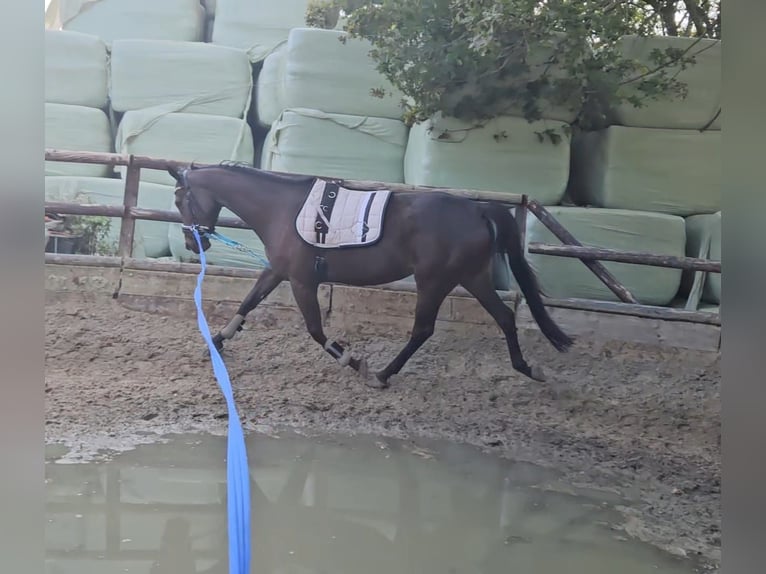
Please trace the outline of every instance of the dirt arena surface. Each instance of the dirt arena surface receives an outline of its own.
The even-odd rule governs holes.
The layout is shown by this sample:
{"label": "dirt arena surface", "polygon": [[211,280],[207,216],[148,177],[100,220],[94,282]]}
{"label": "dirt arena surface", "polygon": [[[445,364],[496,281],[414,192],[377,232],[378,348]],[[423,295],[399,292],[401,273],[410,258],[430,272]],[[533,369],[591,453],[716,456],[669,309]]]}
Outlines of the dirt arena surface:
{"label": "dirt arena surface", "polygon": [[[438,330],[435,336],[416,354],[388,389],[382,391],[365,386],[353,372],[339,368],[309,337],[299,319],[277,322],[273,312],[264,307],[249,317],[245,331],[227,345],[224,356],[235,391],[238,408],[247,429],[298,427],[314,432],[362,432],[398,437],[445,438],[481,446],[496,454],[555,467],[570,484],[587,487],[609,487],[637,503],[626,511],[629,532],[674,553],[703,558],[716,570],[720,559],[720,368],[717,354],[653,349],[625,344],[596,345],[580,339],[568,354],[559,354],[535,331],[519,334],[528,361],[544,366],[549,382],[536,384],[512,371],[503,337],[456,338]],[[74,454],[86,458],[102,448],[129,448],[163,433],[226,430],[227,408],[212,371],[194,313],[179,317],[130,310],[108,298],[94,299],[90,304],[56,297],[46,306],[46,438],[49,443],[63,442],[75,448]],[[354,354],[366,356],[372,368],[380,368],[403,346],[407,332],[364,325],[354,335],[327,328],[328,336],[350,342]],[[208,315],[214,333],[228,317]]]}

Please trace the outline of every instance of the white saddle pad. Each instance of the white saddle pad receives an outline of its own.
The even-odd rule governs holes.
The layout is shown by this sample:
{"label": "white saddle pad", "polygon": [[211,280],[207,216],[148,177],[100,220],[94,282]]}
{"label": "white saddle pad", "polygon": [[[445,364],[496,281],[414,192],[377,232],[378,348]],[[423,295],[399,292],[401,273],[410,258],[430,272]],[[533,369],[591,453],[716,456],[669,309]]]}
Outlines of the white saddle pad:
{"label": "white saddle pad", "polygon": [[343,188],[334,182],[317,178],[296,219],[296,229],[300,237],[310,245],[322,248],[355,247],[370,246],[381,238],[383,221],[391,190],[360,191]]}

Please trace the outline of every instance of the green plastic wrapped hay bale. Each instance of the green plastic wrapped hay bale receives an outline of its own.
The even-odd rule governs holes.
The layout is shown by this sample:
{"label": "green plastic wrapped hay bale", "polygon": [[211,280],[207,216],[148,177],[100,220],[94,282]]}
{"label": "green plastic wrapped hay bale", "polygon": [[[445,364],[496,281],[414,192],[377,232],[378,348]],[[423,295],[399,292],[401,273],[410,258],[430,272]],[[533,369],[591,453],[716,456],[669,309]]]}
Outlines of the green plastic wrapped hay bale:
{"label": "green plastic wrapped hay bale", "polygon": [[266,136],[261,159],[261,168],[269,170],[351,179],[370,180],[391,183],[401,183],[403,179],[403,163],[407,137],[407,129],[404,123],[397,120],[326,113],[308,109],[290,109],[284,111]]}
{"label": "green plastic wrapped hay bale", "polygon": [[[619,210],[575,207],[551,206],[546,209],[585,246],[597,247],[628,251],[637,251],[681,257],[685,255],[686,232],[684,218],[665,214]],[[527,258],[538,279],[543,292],[551,298],[578,298],[594,300],[620,301],[579,259],[527,253]],[[634,296],[642,305],[665,305],[670,304],[678,291],[681,279],[681,270],[607,261],[602,263]],[[527,217],[526,245],[533,242],[561,245],[560,241],[530,212]],[[513,279],[511,289],[519,289]]]}
{"label": "green plastic wrapped hay bale", "polygon": [[[252,132],[245,120],[228,117],[203,114],[177,113],[158,115],[145,110],[126,112],[118,128],[116,146],[119,153],[141,155],[183,161],[205,163],[216,163],[227,160],[245,162],[253,165],[255,152]],[[141,180],[167,185],[174,185],[175,181],[166,171],[143,169],[141,173]],[[123,178],[125,168],[122,168]]]}
{"label": "green plastic wrapped hay bale", "polygon": [[215,19],[212,37],[212,43],[239,48],[247,51],[252,62],[260,62],[277,46],[287,38],[292,28],[305,26],[305,15],[311,0],[281,0],[277,2],[269,0],[216,0]]}
{"label": "green plastic wrapped hay bale", "polygon": [[[304,27],[291,29],[284,58],[284,108],[307,108],[321,110],[325,112],[396,119],[401,119],[403,111],[400,104],[404,97],[375,67],[375,63],[368,54],[372,47],[368,41],[349,37],[345,32]],[[382,89],[385,93],[383,98],[371,94],[371,89]]]}
{"label": "green plastic wrapped hay bale", "polygon": [[201,113],[239,118],[246,117],[250,104],[253,86],[252,68],[246,53],[237,49],[202,43],[155,40],[119,40],[114,42],[111,51],[111,82],[110,93],[112,108],[118,112],[123,112],[158,107],[167,112]]}
{"label": "green plastic wrapped hay bale", "polygon": [[[64,104],[45,103],[45,147],[62,150],[94,152],[113,152],[111,126],[108,117],[104,111],[96,108]],[[45,161],[45,175],[72,175],[100,177],[108,177],[112,171],[109,166],[94,164]]]}
{"label": "green plastic wrapped hay bale", "polygon": [[540,141],[536,132],[561,125],[556,122],[538,122],[531,124],[522,118],[504,117],[487,122],[484,127],[471,129],[468,125],[456,119],[439,116],[411,127],[405,158],[404,175],[407,184],[527,194],[545,205],[556,204],[560,202],[566,188],[569,170],[569,143],[565,137],[555,146],[550,140]]}
{"label": "green plastic wrapped hay bale", "polygon": [[[119,179],[90,177],[47,176],[45,180],[45,200],[108,205],[123,205],[125,181]],[[168,222],[137,220],[134,241],[134,257],[144,257],[155,258],[169,256],[170,250],[168,239]],[[173,199],[174,187],[140,182],[137,207],[151,209],[166,210],[169,202]],[[121,225],[121,218],[109,218],[111,223],[108,240],[116,250],[119,240]]]}
{"label": "green plastic wrapped hay bale", "polygon": [[[259,256],[260,260],[247,253],[226,245],[217,240],[211,240],[211,247],[205,252],[206,262],[210,265],[255,269],[264,269],[262,262],[266,260],[265,248],[259,237],[251,230],[219,227],[218,231],[228,238],[234,240],[255,252]],[[167,237],[172,256],[176,261],[190,263],[199,263],[199,256],[186,249],[184,235],[181,228],[181,224],[171,223],[168,228]],[[219,217],[237,218],[236,214],[223,207]],[[175,205],[171,202],[170,209],[177,212]]]}
{"label": "green plastic wrapped hay bale", "polygon": [[106,108],[108,99],[108,69],[106,44],[96,36],[76,32],[57,30],[45,30],[45,102],[101,108]]}
{"label": "green plastic wrapped hay bale", "polygon": [[159,39],[196,42],[203,39],[205,11],[199,0],[51,0],[59,5],[55,15],[51,17],[51,21],[67,30],[78,31],[98,36],[108,44],[118,39]]}
{"label": "green plastic wrapped hay bale", "polygon": [[284,87],[284,63],[287,49],[286,42],[281,44],[270,54],[265,58],[257,79],[255,100],[258,123],[264,127],[270,127],[278,118],[285,108]]}
{"label": "green plastic wrapped hay bale", "polygon": [[721,209],[722,170],[721,165],[721,132],[712,131],[701,133],[696,130],[673,130],[612,126],[605,130],[581,134],[573,146],[573,169],[578,174],[577,201],[600,207],[654,212],[685,216],[693,214],[712,213]]}
{"label": "green plastic wrapped hay bale", "polygon": [[627,36],[621,39],[619,46],[623,57],[640,62],[646,71],[657,68],[651,57],[652,51],[672,48],[686,51],[686,57],[694,57],[695,62],[682,70],[680,65],[670,66],[665,70],[677,80],[685,84],[688,94],[684,97],[665,97],[655,100],[648,100],[639,109],[628,103],[623,103],[615,109],[616,123],[632,127],[700,130],[716,118],[708,129],[721,131],[721,115],[717,116],[722,104],[722,89],[721,66],[722,45],[720,40],[711,39],[662,36],[649,37]]}
{"label": "green plastic wrapped hay bale", "polygon": [[[686,256],[721,261],[721,211],[714,214],[708,214],[696,215],[686,218],[686,229],[687,235]],[[704,282],[702,301],[713,304],[721,304],[721,273],[707,273]],[[702,250],[709,245],[706,257]]]}

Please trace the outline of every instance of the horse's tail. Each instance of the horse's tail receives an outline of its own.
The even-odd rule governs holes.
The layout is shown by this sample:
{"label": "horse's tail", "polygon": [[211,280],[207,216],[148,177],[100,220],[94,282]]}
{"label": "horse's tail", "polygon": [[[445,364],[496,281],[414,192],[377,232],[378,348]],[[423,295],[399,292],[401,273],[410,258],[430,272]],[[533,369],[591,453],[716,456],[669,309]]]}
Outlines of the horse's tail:
{"label": "horse's tail", "polygon": [[565,352],[574,342],[572,338],[562,331],[549,315],[543,303],[536,277],[525,258],[521,235],[516,221],[506,206],[495,204],[488,204],[485,210],[486,216],[495,224],[497,236],[496,242],[499,249],[507,253],[511,270],[526,300],[532,315],[544,335],[558,351]]}

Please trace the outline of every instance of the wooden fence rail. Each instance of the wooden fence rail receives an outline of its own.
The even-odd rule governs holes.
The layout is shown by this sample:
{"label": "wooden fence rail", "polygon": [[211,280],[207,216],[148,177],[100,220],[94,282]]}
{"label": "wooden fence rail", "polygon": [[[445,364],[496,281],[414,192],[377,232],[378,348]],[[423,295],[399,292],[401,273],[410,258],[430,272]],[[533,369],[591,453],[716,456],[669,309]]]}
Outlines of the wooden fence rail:
{"label": "wooden fence rail", "polygon": [[721,273],[721,262],[713,260],[653,254],[643,252],[621,251],[603,248],[586,247],[574,245],[564,245],[560,246],[544,244],[537,242],[531,242],[528,246],[528,252],[532,253],[586,260],[597,259],[603,261],[611,261],[658,267],[677,268],[687,270]]}
{"label": "wooden fence rail", "polygon": [[[126,210],[124,206],[92,204],[76,204],[60,202],[45,201],[45,208],[47,212],[65,215],[100,216],[122,218],[126,213],[138,220],[146,220],[166,222],[181,223],[181,218],[179,213],[175,211],[150,209],[134,207]],[[245,222],[238,218],[226,217],[220,217],[216,223],[216,227],[251,229]]]}
{"label": "wooden fence rail", "polygon": [[[564,244],[551,245],[534,242],[528,245],[528,252],[547,255],[580,259],[610,290],[623,303],[617,303],[574,299],[560,300],[547,299],[546,303],[556,306],[589,310],[598,310],[678,320],[684,312],[686,319],[718,323],[718,318],[703,318],[705,314],[696,312],[698,300],[693,302],[691,311],[640,305],[632,293],[611,274],[600,261],[608,261],[682,269],[706,273],[721,273],[721,262],[687,257],[677,257],[639,252],[622,251],[584,246],[538,202],[520,194],[421,186],[372,181],[344,180],[345,184],[358,189],[372,190],[385,188],[394,191],[419,192],[444,192],[478,201],[492,201],[515,207],[523,242],[526,242],[526,218],[529,211]],[[133,258],[133,246],[136,220],[146,220],[181,223],[180,215],[174,211],[137,208],[141,169],[166,170],[170,167],[188,167],[189,162],[132,155],[109,153],[46,149],[45,161],[93,164],[126,167],[123,206],[83,204],[45,201],[45,211],[65,215],[91,215],[121,218],[121,225],[118,252],[120,259]],[[222,227],[252,229],[239,218],[219,218],[218,225]],[[200,167],[212,164],[194,163]],[[46,261],[54,259],[46,255]]]}
{"label": "wooden fence rail", "polygon": [[[169,167],[185,168],[189,167],[190,163],[176,160],[161,159],[142,156],[108,153],[94,153],[63,150],[45,149],[45,159],[49,161],[96,164],[133,167],[137,169],[150,169],[164,171]],[[365,190],[389,189],[393,191],[416,192],[445,192],[475,200],[492,201],[513,205],[519,205],[522,201],[523,196],[519,194],[486,191],[410,185],[407,184],[345,179],[345,183],[357,189]],[[194,162],[194,166],[201,167],[216,165]],[[283,172],[272,171],[278,174]]]}

